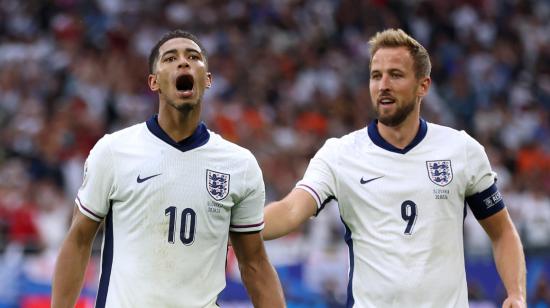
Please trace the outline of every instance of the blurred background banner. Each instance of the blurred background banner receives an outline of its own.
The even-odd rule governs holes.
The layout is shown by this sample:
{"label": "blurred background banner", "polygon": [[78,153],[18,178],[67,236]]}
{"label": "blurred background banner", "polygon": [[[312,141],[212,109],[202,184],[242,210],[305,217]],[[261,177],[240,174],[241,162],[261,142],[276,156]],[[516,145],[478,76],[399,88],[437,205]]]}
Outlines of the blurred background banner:
{"label": "blurred background banner", "polygon": [[[122,0],[0,0],[0,307],[48,307],[52,273],[57,251],[68,227],[76,193],[82,181],[83,163],[94,143],[105,134],[145,120],[157,110],[157,96],[147,88],[147,56],[154,43],[167,29],[182,28],[197,34],[207,49],[214,84],[203,100],[203,117],[209,128],[254,152],[264,172],[268,202],[283,197],[303,174],[309,160],[327,138],[342,135],[365,126],[372,118],[368,87],[369,37],[385,28],[402,28],[420,41],[431,53],[433,84],[421,107],[424,119],[467,131],[484,145],[498,177],[498,184],[526,249],[528,268],[527,290],[530,307],[550,307],[550,2],[546,0],[454,0],[450,1],[346,0],[196,0],[192,1]],[[342,307],[346,297],[348,252],[343,240],[344,231],[335,203],[300,230],[283,239],[267,242],[268,252],[283,282],[289,307]],[[469,213],[464,224],[467,269],[471,307],[499,307],[505,293],[493,264],[489,239]],[[228,286],[219,299],[224,307],[250,307],[238,276],[233,254],[228,253]],[[97,286],[101,233],[97,238],[79,307],[92,307]]]}

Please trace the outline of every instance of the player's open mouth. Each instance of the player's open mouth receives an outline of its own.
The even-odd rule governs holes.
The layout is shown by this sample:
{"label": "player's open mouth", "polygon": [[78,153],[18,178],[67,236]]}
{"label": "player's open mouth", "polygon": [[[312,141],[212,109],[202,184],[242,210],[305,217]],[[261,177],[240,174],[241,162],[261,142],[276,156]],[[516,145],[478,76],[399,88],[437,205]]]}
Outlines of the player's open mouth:
{"label": "player's open mouth", "polygon": [[181,75],[176,78],[176,88],[178,92],[179,95],[183,97],[188,97],[192,96],[193,92],[193,90],[194,80],[192,75],[186,75]]}
{"label": "player's open mouth", "polygon": [[392,97],[388,96],[378,97],[378,104],[383,105],[389,105],[395,102],[395,99]]}

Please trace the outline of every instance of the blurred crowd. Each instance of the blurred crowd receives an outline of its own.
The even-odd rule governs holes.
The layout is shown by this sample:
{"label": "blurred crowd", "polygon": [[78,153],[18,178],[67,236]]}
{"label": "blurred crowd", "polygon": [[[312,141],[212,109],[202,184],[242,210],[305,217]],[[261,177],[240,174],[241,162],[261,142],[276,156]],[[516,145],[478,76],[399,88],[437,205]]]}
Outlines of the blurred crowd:
{"label": "blurred crowd", "polygon": [[[420,41],[431,54],[433,84],[423,104],[422,116],[427,120],[465,130],[483,144],[498,175],[498,183],[529,255],[550,255],[550,2],[543,0],[453,0],[449,1],[347,0],[192,0],[188,1],[78,0],[0,0],[0,257],[18,250],[24,255],[50,255],[46,265],[38,267],[45,277],[70,222],[75,196],[81,182],[84,161],[95,142],[105,134],[145,120],[157,110],[157,97],[147,87],[147,59],[150,49],[164,32],[176,28],[188,29],[200,38],[208,53],[213,85],[203,99],[203,119],[210,129],[251,150],[257,158],[264,174],[268,201],[283,197],[303,174],[309,160],[327,138],[340,136],[365,126],[373,117],[369,95],[369,37],[385,28],[402,28]],[[314,289],[328,291],[338,303],[338,288],[345,290],[347,251],[343,244],[338,213],[331,210],[285,240],[284,248],[296,243],[295,256],[318,269],[305,276]],[[465,224],[465,244],[469,257],[490,257],[490,242],[469,214]],[[547,284],[541,293],[550,304]],[[284,257],[274,253],[274,259],[284,263]],[[343,280],[322,280],[326,276]]]}

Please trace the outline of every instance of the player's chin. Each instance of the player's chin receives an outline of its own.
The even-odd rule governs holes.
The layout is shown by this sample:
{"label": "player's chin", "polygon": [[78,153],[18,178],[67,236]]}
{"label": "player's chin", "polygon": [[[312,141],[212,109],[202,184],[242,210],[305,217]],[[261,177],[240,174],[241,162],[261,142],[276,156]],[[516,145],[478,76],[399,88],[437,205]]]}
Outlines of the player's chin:
{"label": "player's chin", "polygon": [[381,122],[391,122],[394,115],[394,113],[386,110],[385,111],[379,110],[377,110],[376,115],[377,119]]}
{"label": "player's chin", "polygon": [[387,115],[389,114],[386,114],[378,116],[378,121],[384,125],[390,127],[395,127],[400,125],[404,120],[404,118],[393,114]]}
{"label": "player's chin", "polygon": [[196,106],[195,101],[176,101],[174,105],[175,108],[178,109],[185,109],[194,106],[195,104]]}
{"label": "player's chin", "polygon": [[177,102],[174,104],[172,106],[179,111],[184,112],[190,111],[194,109],[199,105],[199,101],[197,100],[183,100],[185,101],[181,101]]}

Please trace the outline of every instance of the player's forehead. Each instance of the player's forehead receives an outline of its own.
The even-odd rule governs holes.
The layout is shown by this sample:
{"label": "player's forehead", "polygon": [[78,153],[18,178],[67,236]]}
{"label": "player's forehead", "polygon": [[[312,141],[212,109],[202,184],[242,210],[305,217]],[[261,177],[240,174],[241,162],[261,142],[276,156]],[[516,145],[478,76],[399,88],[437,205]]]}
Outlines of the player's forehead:
{"label": "player's forehead", "polygon": [[371,63],[371,70],[385,70],[394,68],[398,68],[404,70],[413,69],[414,62],[412,57],[409,51],[406,47],[384,47],[377,50],[373,56]]}
{"label": "player's forehead", "polygon": [[203,52],[197,43],[190,39],[181,37],[177,37],[169,40],[163,43],[159,48],[159,55],[163,56],[162,55],[168,52],[181,51],[195,51],[201,53]]}

